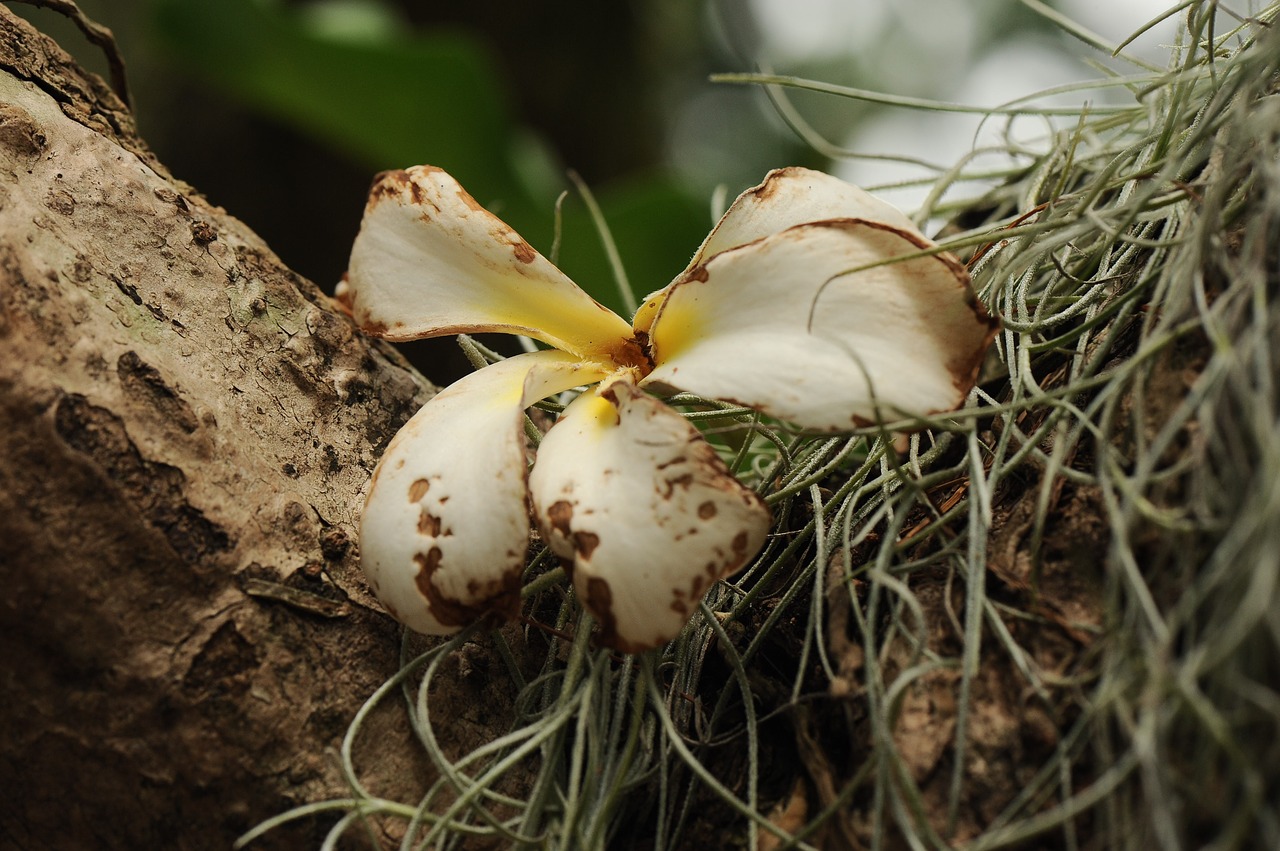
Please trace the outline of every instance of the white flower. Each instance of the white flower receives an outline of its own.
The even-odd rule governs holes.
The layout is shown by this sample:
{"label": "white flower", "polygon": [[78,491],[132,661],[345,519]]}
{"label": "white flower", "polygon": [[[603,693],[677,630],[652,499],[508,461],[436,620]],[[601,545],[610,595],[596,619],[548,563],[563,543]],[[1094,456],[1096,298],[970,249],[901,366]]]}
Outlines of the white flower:
{"label": "white flower", "polygon": [[[963,403],[996,326],[973,295],[964,268],[947,253],[883,262],[933,246],[902,213],[838,179],[800,168],[779,169],[738,198],[675,281],[646,300],[631,324],[597,303],[438,168],[419,167],[382,175],[373,187],[341,296],[365,330],[394,341],[478,331],[523,334],[555,347],[502,360],[461,379],[430,400],[393,439],[372,478],[360,535],[362,564],[375,593],[396,618],[421,633],[448,634],[489,613],[516,616],[532,513],[546,543],[565,561],[580,599],[602,624],[602,642],[630,653],[657,646],[678,634],[711,584],[744,566],[762,548],[771,520],[765,503],[735,479],[694,427],[650,392],[683,391],[747,406],[806,429],[833,432],[893,417],[948,411]],[[523,412],[539,399],[592,384],[569,405],[542,441],[529,471]]]}

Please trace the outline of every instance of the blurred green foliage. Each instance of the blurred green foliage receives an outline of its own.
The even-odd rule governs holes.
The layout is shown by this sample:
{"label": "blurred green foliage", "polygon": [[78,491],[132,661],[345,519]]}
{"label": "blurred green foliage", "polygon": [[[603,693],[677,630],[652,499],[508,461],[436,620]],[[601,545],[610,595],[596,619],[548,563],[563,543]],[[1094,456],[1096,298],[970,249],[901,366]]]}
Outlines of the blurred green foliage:
{"label": "blurred green foliage", "polygon": [[[159,43],[181,66],[210,86],[260,112],[290,124],[369,168],[369,173],[426,162],[451,172],[471,193],[545,252],[551,247],[555,198],[567,184],[538,140],[514,119],[500,76],[487,50],[471,36],[461,31],[411,32],[373,3],[346,3],[297,8],[249,0],[153,0],[150,11]],[[646,174],[599,190],[599,198],[632,280],[641,294],[663,285],[681,269],[709,226],[705,202],[688,196],[668,175]],[[572,198],[565,206],[561,266],[598,300],[619,311],[621,306],[604,253],[584,208]]]}
{"label": "blurred green foliage", "polygon": [[[768,64],[783,72],[903,94],[943,96],[968,67],[1001,41],[1022,39],[1044,25],[1014,0],[882,0],[850,13],[810,3],[660,0],[620,14],[604,14],[594,0],[570,0],[553,8],[531,10],[516,0],[488,0],[480,9],[402,0],[79,0],[85,12],[116,31],[131,72],[142,132],[176,172],[254,227],[297,269],[328,288],[339,278],[360,216],[362,189],[377,171],[425,163],[447,169],[480,201],[546,254],[552,246],[556,198],[570,186],[565,169],[610,167],[592,185],[638,295],[663,286],[680,270],[709,227],[708,194],[722,183],[731,197],[774,167],[795,164],[831,168],[832,162],[790,133],[755,88],[709,85],[706,74]],[[600,241],[581,201],[572,190],[564,206],[560,266],[593,296],[621,313],[622,306]],[[785,94],[807,124],[838,146],[883,110],[864,104],[793,90]],[[826,40],[828,51],[815,54],[787,46],[782,25],[799,17]],[[49,13],[38,23],[94,69],[100,57]],[[940,26],[913,26],[925,4]]]}
{"label": "blurred green foliage", "polygon": [[500,194],[514,181],[506,151],[513,129],[503,101],[501,82],[483,49],[463,33],[418,34],[373,31],[353,25],[351,37],[313,24],[300,10],[266,5],[256,0],[155,0],[153,14],[160,41],[191,72],[256,109],[293,124],[375,170],[403,166],[429,152],[479,195]]}

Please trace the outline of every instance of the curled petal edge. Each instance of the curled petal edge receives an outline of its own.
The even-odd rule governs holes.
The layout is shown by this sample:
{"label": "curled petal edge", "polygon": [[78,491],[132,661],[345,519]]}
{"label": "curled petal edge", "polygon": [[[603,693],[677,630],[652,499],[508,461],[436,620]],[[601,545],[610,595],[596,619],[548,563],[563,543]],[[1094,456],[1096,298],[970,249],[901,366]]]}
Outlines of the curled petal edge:
{"label": "curled petal edge", "polygon": [[760,184],[746,190],[736,198],[698,249],[683,272],[667,287],[649,295],[639,308],[633,321],[633,327],[638,331],[648,333],[662,303],[672,286],[717,254],[740,247],[799,225],[838,219],[857,219],[882,224],[924,239],[912,220],[894,206],[845,181],[827,174],[801,167],[786,167],[771,171]]}
{"label": "curled petal edge", "polygon": [[949,254],[920,254],[935,246],[917,233],[857,218],[808,223],[716,255],[672,285],[652,326],[649,340],[656,367],[643,381],[646,386],[678,388],[710,398],[736,402],[808,429],[836,432],[879,422],[945,412],[961,406],[975,382],[981,362],[999,326],[974,295],[965,268]]}

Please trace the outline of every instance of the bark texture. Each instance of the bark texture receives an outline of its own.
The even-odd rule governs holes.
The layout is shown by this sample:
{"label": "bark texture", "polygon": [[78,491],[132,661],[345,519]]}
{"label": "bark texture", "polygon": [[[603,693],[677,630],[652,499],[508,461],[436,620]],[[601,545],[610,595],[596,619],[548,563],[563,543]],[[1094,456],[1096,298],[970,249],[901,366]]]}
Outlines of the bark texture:
{"label": "bark texture", "polygon": [[[241,831],[290,805],[343,792],[335,761],[328,758],[362,699],[398,667],[398,630],[369,597],[358,570],[354,528],[367,476],[385,443],[430,390],[389,348],[364,339],[316,286],[290,272],[251,231],[168,174],[136,136],[129,114],[101,81],[86,76],[54,45],[0,6],[0,537],[0,656],[4,657],[0,732],[0,846],[23,848],[226,848]],[[385,748],[373,782],[421,782],[413,748]],[[254,847],[315,844],[287,830]],[[369,728],[395,737],[407,728],[390,718]]]}

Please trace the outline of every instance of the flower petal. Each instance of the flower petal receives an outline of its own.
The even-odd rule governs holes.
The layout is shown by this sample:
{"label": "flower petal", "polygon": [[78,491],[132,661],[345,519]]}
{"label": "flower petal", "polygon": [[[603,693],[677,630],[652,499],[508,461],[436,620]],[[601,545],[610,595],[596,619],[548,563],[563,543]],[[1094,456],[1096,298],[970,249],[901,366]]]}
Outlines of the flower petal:
{"label": "flower petal", "polygon": [[[771,171],[762,183],[743,192],[732,204],[702,244],[678,280],[716,254],[739,247],[798,225],[834,219],[852,218],[887,224],[896,229],[920,236],[912,220],[896,208],[855,186],[830,175],[800,167],[789,167]],[[669,287],[651,294],[637,312],[633,325],[637,330],[648,332]]]}
{"label": "flower petal", "polygon": [[932,246],[923,236],[880,223],[849,219],[803,225],[714,256],[673,284],[650,333],[656,367],[645,383],[680,388],[705,397],[736,402],[810,429],[833,431],[907,415],[925,415],[958,408],[974,384],[980,364],[998,324],[977,301],[962,265],[947,253],[887,263],[883,262]]}
{"label": "flower petal", "polygon": [[361,563],[372,589],[394,617],[415,630],[429,634],[450,634],[490,611],[509,616],[516,614],[530,526],[527,507],[526,446],[522,425],[523,410],[538,399],[603,377],[601,371],[565,353],[551,350],[519,355],[470,374],[434,396],[395,436],[374,472],[361,523]]}
{"label": "flower petal", "polygon": [[680,631],[711,584],[741,568],[764,545],[771,513],[757,495],[737,481],[698,431],[674,411],[624,379],[584,393],[569,406],[543,440],[528,484],[543,539],[570,565],[577,594],[602,625],[602,641],[625,652],[639,652],[673,639]]}
{"label": "flower petal", "polygon": [[640,363],[629,324],[595,301],[498,218],[483,209],[453,178],[438,168],[423,166],[382,174],[372,188],[359,235],[354,244],[345,286],[339,292],[364,330],[392,340],[488,331],[524,334],[585,358],[618,358],[623,363]]}

